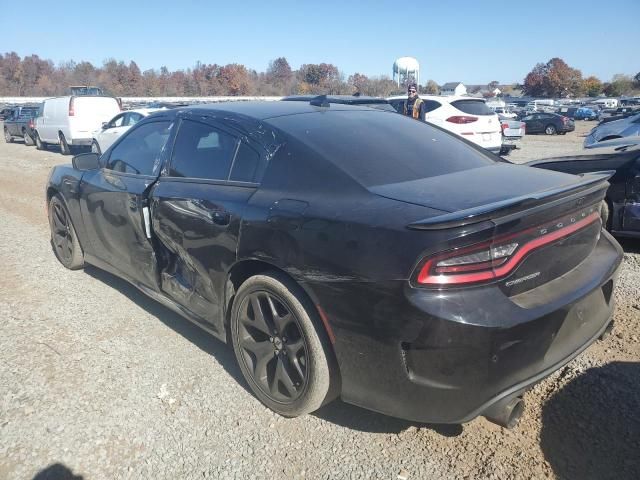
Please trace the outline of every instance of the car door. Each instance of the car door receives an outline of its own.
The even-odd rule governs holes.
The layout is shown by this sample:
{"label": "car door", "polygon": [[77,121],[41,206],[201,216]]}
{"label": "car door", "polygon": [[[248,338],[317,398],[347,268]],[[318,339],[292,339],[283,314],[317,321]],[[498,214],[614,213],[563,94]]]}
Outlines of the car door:
{"label": "car door", "polygon": [[141,123],[120,139],[113,149],[100,159],[102,168],[84,173],[81,183],[81,210],[84,224],[91,241],[90,255],[107,264],[102,267],[113,270],[137,284],[157,290],[156,261],[151,237],[147,194],[159,175],[161,162],[166,154],[165,146],[171,133],[172,121],[165,117],[146,123]]}
{"label": "car door", "polygon": [[539,114],[534,114],[524,120],[527,126],[526,129],[528,133],[538,133],[543,130],[542,126],[542,122]]}
{"label": "car door", "polygon": [[97,134],[96,138],[102,152],[105,152],[129,127],[125,127],[125,121],[126,113],[121,113],[110,120],[106,126]]}
{"label": "car door", "polygon": [[248,200],[257,187],[254,181],[262,159],[259,147],[236,131],[216,121],[200,118],[183,118],[177,131],[170,163],[151,192],[152,228],[163,250],[159,253],[165,260],[160,276],[162,289],[167,295],[206,322],[208,327],[217,332],[222,332],[226,273],[235,262],[242,216]]}

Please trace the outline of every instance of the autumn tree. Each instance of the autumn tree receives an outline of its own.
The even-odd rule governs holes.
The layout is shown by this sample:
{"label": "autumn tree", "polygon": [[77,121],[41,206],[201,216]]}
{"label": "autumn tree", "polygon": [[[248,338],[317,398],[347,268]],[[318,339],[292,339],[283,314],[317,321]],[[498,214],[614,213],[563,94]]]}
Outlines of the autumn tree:
{"label": "autumn tree", "polygon": [[439,87],[437,83],[433,80],[429,79],[423,88],[423,92],[424,94],[435,95],[439,94]]}
{"label": "autumn tree", "polygon": [[289,85],[294,76],[291,68],[285,57],[279,57],[270,62],[266,74],[266,80],[274,86],[285,87]]}
{"label": "autumn tree", "polygon": [[369,80],[367,76],[359,73],[355,73],[349,77],[347,83],[353,87],[355,92],[358,92],[362,94],[368,94],[368,88]]}
{"label": "autumn tree", "polygon": [[585,93],[590,97],[597,97],[603,90],[603,84],[598,78],[594,76],[590,76],[585,79],[583,85]]}
{"label": "autumn tree", "polygon": [[545,64],[539,63],[528,73],[524,80],[524,93],[531,96],[546,97],[565,97],[569,95],[581,95],[583,87],[582,74],[579,70],[569,67],[562,59],[555,57],[550,60]]}

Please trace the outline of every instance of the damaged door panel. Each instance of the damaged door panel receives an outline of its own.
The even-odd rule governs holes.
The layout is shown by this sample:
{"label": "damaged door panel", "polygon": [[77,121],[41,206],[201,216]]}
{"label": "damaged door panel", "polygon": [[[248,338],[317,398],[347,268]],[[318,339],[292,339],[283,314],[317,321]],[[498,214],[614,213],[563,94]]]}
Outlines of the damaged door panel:
{"label": "damaged door panel", "polygon": [[151,197],[151,214],[152,228],[158,242],[161,269],[160,274],[161,288],[170,298],[189,309],[196,315],[209,323],[209,327],[218,332],[223,328],[223,310],[226,273],[235,262],[243,209],[256,187],[189,182],[171,178],[162,178],[153,190]]}

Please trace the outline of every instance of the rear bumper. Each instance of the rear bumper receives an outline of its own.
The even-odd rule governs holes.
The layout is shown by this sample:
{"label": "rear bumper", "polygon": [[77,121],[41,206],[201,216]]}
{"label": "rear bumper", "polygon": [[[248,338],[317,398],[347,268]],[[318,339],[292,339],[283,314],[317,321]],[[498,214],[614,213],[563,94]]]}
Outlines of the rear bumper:
{"label": "rear bumper", "polygon": [[418,422],[441,423],[461,423],[473,419],[494,403],[539,381],[568,362],[589,346],[606,329],[613,312],[613,291],[616,273],[622,258],[622,251],[610,235],[603,233],[593,253],[574,269],[553,281],[509,299],[495,287],[481,287],[443,293],[413,288],[405,282],[398,282],[367,292],[367,285],[343,294],[359,299],[358,307],[343,311],[332,310],[329,295],[335,295],[338,287],[334,285],[324,292],[318,287],[320,301],[333,325],[336,338],[335,349],[342,375],[342,396],[345,401],[386,414]]}

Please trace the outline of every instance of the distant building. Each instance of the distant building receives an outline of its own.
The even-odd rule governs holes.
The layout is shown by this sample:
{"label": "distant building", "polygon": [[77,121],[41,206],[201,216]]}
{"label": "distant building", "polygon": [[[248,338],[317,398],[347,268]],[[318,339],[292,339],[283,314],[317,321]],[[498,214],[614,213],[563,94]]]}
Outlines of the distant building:
{"label": "distant building", "polygon": [[458,96],[467,94],[467,90],[465,86],[460,82],[448,82],[440,87],[440,94],[444,96],[452,95],[456,95]]}

